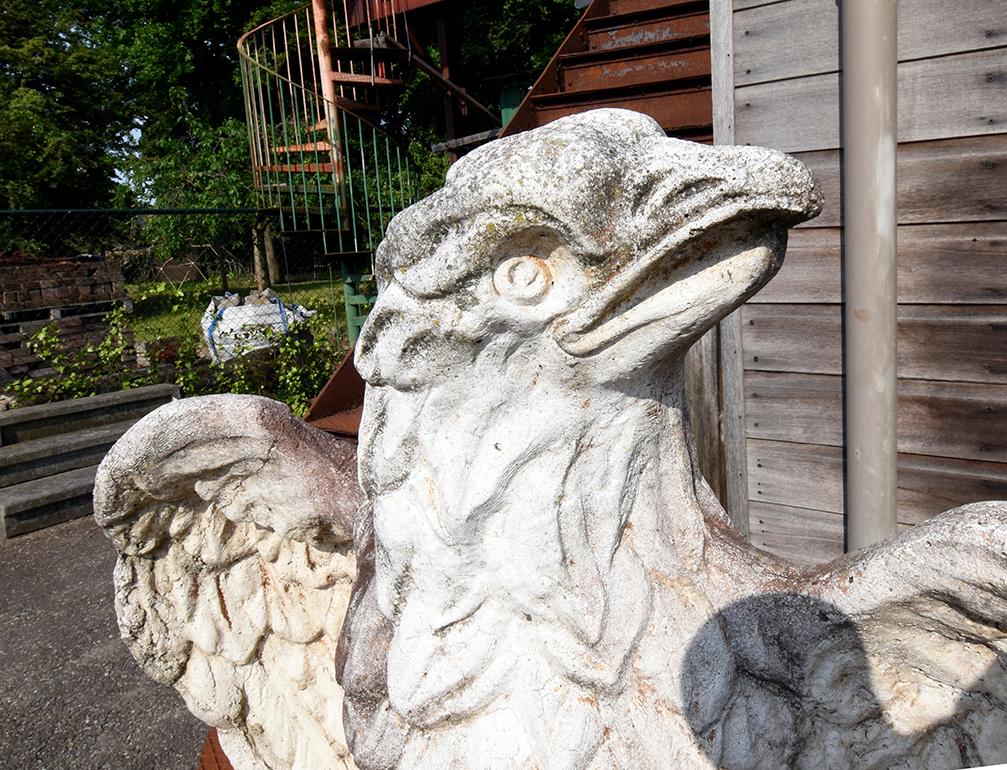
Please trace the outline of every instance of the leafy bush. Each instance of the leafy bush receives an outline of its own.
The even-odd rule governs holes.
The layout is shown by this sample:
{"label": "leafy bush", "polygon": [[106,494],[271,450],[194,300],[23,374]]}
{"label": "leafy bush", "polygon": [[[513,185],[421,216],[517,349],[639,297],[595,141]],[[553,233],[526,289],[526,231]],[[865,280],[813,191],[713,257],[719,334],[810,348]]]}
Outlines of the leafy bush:
{"label": "leafy bush", "polygon": [[29,339],[26,346],[53,370],[52,376],[18,378],[6,386],[17,407],[85,396],[161,382],[175,383],[185,397],[218,393],[249,393],[267,396],[287,403],[296,415],[303,415],[343,353],[340,339],[333,334],[337,323],[334,308],[323,303],[319,311],[309,319],[295,326],[286,335],[275,333],[272,347],[248,352],[223,363],[210,363],[202,339],[195,334],[174,338],[165,338],[147,346],[150,364],[142,369],[136,365],[133,335],[126,323],[127,316],[121,308],[108,315],[108,332],[102,340],[77,351],[68,350],[54,323],[42,328]]}
{"label": "leafy bush", "polygon": [[129,360],[133,351],[132,338],[124,322],[124,311],[120,308],[107,315],[108,332],[99,343],[91,343],[77,351],[68,351],[55,323],[50,324],[37,331],[26,343],[30,351],[48,363],[54,374],[49,376],[19,378],[8,384],[7,389],[17,406],[95,395],[100,392],[137,387],[150,382],[149,374],[130,366]]}

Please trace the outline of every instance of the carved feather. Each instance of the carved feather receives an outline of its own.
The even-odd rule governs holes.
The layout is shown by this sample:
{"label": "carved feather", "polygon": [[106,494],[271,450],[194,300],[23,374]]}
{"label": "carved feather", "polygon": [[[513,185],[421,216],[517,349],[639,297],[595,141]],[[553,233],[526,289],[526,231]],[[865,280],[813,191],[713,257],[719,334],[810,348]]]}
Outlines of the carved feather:
{"label": "carved feather", "polygon": [[195,716],[218,728],[222,744],[238,770],[316,767],[317,756],[332,756],[331,768],[352,768],[342,729],[342,692],[335,678],[335,652],[354,574],[354,557],[350,545],[353,521],[362,500],[356,481],[355,443],[326,435],[293,418],[286,406],[260,397],[227,395],[183,400],[164,406],[140,421],[115,446],[99,468],[95,491],[95,515],[120,552],[115,571],[115,599],[122,635],[144,670],[156,680],[176,687]]}

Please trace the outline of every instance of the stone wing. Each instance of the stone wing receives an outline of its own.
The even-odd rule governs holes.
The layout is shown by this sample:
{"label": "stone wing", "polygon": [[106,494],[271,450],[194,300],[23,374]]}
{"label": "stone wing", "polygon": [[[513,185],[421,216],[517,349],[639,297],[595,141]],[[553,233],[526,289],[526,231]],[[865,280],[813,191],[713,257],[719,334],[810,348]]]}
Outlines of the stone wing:
{"label": "stone wing", "polygon": [[342,691],[335,677],[335,653],[355,570],[351,541],[353,522],[363,499],[356,480],[356,445],[313,429],[291,415],[286,406],[261,397],[228,395],[180,400],[162,407],[139,422],[115,445],[99,468],[95,488],[95,516],[120,553],[114,575],[116,609],[122,635],[148,676],[176,687],[195,716],[218,728],[221,743],[237,768],[352,768],[342,729]]}
{"label": "stone wing", "polygon": [[[884,752],[884,743],[893,747],[886,767],[914,766],[921,767],[968,767],[1004,762],[1007,733],[1007,502],[983,502],[948,511],[889,540],[826,566],[815,579],[821,596],[853,623],[867,664],[864,679],[889,729],[884,740],[870,739],[860,751]],[[857,700],[837,697],[839,689],[858,678],[850,675],[852,667],[833,659],[817,675],[832,703]]]}

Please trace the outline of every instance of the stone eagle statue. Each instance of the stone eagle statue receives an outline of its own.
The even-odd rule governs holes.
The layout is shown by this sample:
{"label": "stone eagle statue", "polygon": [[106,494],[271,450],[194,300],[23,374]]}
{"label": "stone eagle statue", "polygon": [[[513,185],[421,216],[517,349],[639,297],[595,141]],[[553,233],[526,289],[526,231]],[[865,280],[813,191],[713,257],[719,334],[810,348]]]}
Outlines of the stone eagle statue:
{"label": "stone eagle statue", "polygon": [[360,338],[355,363],[368,384],[359,448],[309,429],[275,403],[256,397],[223,396],[177,401],[143,419],[117,444],[98,471],[95,513],[121,552],[114,581],[122,633],[147,673],[178,688],[195,714],[216,727],[236,768],[539,768],[546,770],[705,768],[954,768],[1007,760],[1007,504],[980,503],[947,513],[874,547],[814,569],[798,569],[743,542],[698,470],[683,397],[683,358],[691,343],[765,284],[782,264],[788,227],[818,214],[821,198],[807,169],[786,155],[754,147],[709,147],[667,138],[652,119],[622,110],[598,110],[480,147],[454,165],[442,190],[395,217],[376,256],[380,295]]}

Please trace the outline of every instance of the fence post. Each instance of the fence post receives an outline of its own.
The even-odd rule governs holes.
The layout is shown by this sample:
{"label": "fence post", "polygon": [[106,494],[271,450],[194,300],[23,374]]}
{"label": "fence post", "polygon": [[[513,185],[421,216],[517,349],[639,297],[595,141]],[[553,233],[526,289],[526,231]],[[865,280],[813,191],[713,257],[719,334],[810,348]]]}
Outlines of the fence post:
{"label": "fence post", "polygon": [[259,291],[264,290],[269,284],[269,279],[268,268],[266,263],[265,246],[265,222],[262,216],[258,215],[252,229],[253,251],[253,266],[256,286]]}
{"label": "fence post", "polygon": [[268,271],[268,278],[271,285],[276,286],[281,282],[283,277],[281,271],[280,264],[274,246],[274,239],[270,223],[266,221],[263,228],[263,238],[264,250]]}

